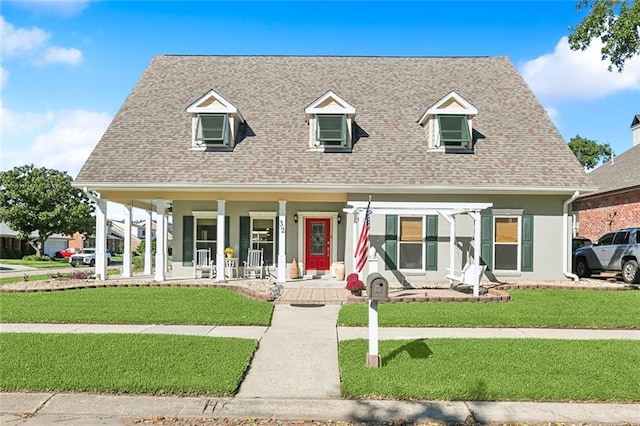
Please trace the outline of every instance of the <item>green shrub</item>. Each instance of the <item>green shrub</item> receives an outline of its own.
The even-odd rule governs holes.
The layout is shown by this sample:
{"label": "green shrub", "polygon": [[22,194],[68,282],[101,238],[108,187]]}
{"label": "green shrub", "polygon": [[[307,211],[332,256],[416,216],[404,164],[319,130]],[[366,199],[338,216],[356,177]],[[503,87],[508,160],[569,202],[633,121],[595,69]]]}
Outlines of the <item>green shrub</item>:
{"label": "green shrub", "polygon": [[139,256],[135,256],[134,258],[133,256],[133,271],[135,272],[139,272],[143,270],[144,262],[144,261],[143,257]]}
{"label": "green shrub", "polygon": [[28,255],[23,257],[22,260],[27,261],[52,261],[52,259],[47,255],[38,255],[34,254],[32,255]]}

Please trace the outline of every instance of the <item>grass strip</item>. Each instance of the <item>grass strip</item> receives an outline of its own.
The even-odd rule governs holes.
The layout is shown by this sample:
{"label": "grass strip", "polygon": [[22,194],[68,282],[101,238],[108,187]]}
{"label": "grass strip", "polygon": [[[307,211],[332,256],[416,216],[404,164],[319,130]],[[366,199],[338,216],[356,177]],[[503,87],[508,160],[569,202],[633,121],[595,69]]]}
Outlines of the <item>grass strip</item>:
{"label": "grass strip", "polygon": [[42,269],[49,268],[64,268],[71,267],[69,263],[68,259],[39,260],[8,259],[0,259],[0,264],[15,265],[19,265],[26,266],[34,268]]}
{"label": "grass strip", "polygon": [[0,390],[5,391],[43,391],[151,393],[156,394],[201,394],[232,395],[237,389],[257,346],[257,340],[167,335],[83,334],[37,334],[7,333],[0,335],[0,344],[3,354],[0,366]]}
{"label": "grass strip", "polygon": [[[384,326],[429,327],[529,327],[552,328],[640,328],[640,291],[604,291],[546,290],[516,290],[508,291],[513,299],[509,302],[482,303],[467,302],[385,303],[379,304],[379,325]],[[367,305],[343,305],[339,315],[338,324],[345,326],[364,326],[368,324]]]}
{"label": "grass strip", "polygon": [[379,348],[383,366],[377,370],[364,366],[368,345],[367,340],[354,340],[339,342],[339,356],[343,396],[354,398],[379,398],[443,400],[527,400],[550,401],[640,401],[640,352],[636,341],[604,340],[575,341],[567,340],[517,339],[418,339],[420,340],[380,341]]}
{"label": "grass strip", "polygon": [[13,293],[0,294],[0,322],[53,323],[168,324],[246,325],[269,325],[272,317],[273,307],[272,303],[249,299],[230,289],[203,288],[150,287],[119,287],[114,288],[97,288],[51,292]]}

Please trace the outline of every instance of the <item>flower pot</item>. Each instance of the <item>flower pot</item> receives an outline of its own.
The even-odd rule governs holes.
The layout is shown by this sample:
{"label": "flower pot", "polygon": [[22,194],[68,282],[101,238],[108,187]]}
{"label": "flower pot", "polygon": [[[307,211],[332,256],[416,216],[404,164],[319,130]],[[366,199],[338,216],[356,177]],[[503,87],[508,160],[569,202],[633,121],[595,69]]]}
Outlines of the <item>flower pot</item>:
{"label": "flower pot", "polygon": [[335,275],[336,279],[340,281],[344,280],[345,276],[345,266],[343,261],[340,261],[335,263]]}
{"label": "flower pot", "polygon": [[228,258],[232,258],[233,254],[234,253],[226,253],[226,257]]}
{"label": "flower pot", "polygon": [[362,290],[355,290],[351,291],[352,295],[357,296],[362,296]]}

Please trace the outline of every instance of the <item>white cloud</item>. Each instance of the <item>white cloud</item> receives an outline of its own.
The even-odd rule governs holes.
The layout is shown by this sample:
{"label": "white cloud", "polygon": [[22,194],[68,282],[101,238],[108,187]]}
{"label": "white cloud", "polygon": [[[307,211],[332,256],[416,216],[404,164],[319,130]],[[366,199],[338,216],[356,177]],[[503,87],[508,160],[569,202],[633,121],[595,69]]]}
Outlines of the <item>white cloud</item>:
{"label": "white cloud", "polygon": [[0,16],[0,34],[2,39],[1,44],[4,57],[10,57],[28,54],[42,49],[50,36],[47,32],[39,28],[33,28],[29,29],[23,28],[17,28],[8,22],[4,20],[4,17]]}
{"label": "white cloud", "polygon": [[555,122],[559,117],[560,115],[559,111],[555,108],[551,106],[548,106],[544,107],[547,114],[551,120]]}
{"label": "white cloud", "polygon": [[548,102],[561,99],[596,99],[604,97],[616,92],[628,90],[640,90],[640,56],[636,56],[627,61],[622,73],[608,71],[608,62],[602,60],[600,50],[602,45],[599,40],[594,40],[586,51],[574,51],[570,50],[567,37],[562,37],[552,53],[543,55],[525,63],[521,67],[521,73],[535,94],[544,102]]}
{"label": "white cloud", "polygon": [[63,48],[54,46],[47,49],[43,57],[39,62],[44,65],[48,64],[59,63],[65,63],[71,65],[76,65],[82,61],[82,52],[75,48]]}
{"label": "white cloud", "polygon": [[0,89],[1,91],[4,87],[4,85],[7,80],[9,76],[9,72],[7,70],[0,66]]}
{"label": "white cloud", "polygon": [[33,164],[37,167],[45,167],[68,172],[71,176],[75,177],[111,121],[112,117],[107,114],[83,110],[77,110],[49,112],[43,114],[33,113],[16,113],[2,108],[2,114],[3,152],[2,169],[6,170],[22,164]]}
{"label": "white cloud", "polygon": [[57,46],[53,46],[48,44],[51,35],[42,29],[35,27],[30,29],[22,28],[17,28],[0,16],[0,32],[2,47],[3,59],[21,57],[37,65],[45,65],[57,63],[62,63],[70,65],[78,65],[82,60],[83,56],[81,51],[75,48],[66,48]]}

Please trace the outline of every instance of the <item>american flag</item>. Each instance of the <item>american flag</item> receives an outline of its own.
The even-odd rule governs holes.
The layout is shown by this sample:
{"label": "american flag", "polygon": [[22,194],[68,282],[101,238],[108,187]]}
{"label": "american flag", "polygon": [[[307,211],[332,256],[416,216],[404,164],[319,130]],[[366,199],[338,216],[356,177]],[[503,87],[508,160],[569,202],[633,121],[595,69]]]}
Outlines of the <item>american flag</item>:
{"label": "american flag", "polygon": [[359,237],[356,245],[355,254],[355,267],[357,273],[361,272],[365,265],[367,261],[369,249],[370,220],[371,211],[370,208],[370,200],[368,204],[366,210],[365,217]]}

